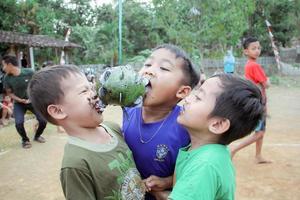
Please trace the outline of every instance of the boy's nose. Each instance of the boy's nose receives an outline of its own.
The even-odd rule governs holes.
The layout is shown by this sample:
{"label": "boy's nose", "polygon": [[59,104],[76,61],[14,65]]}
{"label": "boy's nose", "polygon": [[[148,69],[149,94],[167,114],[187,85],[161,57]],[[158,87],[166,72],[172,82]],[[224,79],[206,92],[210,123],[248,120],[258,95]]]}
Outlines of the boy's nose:
{"label": "boy's nose", "polygon": [[184,98],[184,104],[186,104],[190,103],[191,99],[191,94],[189,95]]}
{"label": "boy's nose", "polygon": [[152,69],[148,68],[147,68],[145,69],[144,69],[140,71],[140,75],[144,76],[148,76],[152,77],[156,74],[155,73]]}
{"label": "boy's nose", "polygon": [[146,70],[145,75],[154,76],[155,73],[152,71],[147,71]]}

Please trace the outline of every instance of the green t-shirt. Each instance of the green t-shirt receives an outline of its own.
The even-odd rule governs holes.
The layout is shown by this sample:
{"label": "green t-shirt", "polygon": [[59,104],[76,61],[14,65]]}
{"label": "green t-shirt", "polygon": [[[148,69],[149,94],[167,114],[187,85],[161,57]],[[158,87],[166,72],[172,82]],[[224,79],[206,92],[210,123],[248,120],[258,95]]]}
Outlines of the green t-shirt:
{"label": "green t-shirt", "polygon": [[7,75],[4,77],[4,88],[7,89],[11,89],[14,94],[18,97],[22,99],[28,99],[27,94],[27,89],[29,82],[31,79],[34,73],[34,72],[32,69],[28,68],[20,68],[21,70],[21,74],[20,72],[19,76]]}
{"label": "green t-shirt", "polygon": [[233,200],[235,192],[235,171],[231,159],[230,154],[226,146],[217,144],[208,144],[196,149],[189,151],[185,148],[180,149],[176,162],[175,172],[176,182],[174,187],[168,199],[177,200]]}
{"label": "green t-shirt", "polygon": [[135,166],[132,154],[121,135],[121,131],[118,125],[106,122],[101,125],[112,135],[112,141],[108,144],[93,144],[75,137],[70,137],[68,142],[65,147],[60,177],[63,190],[66,199],[77,200],[100,200],[104,199],[111,200],[138,200],[144,198],[144,189],[140,175]]}

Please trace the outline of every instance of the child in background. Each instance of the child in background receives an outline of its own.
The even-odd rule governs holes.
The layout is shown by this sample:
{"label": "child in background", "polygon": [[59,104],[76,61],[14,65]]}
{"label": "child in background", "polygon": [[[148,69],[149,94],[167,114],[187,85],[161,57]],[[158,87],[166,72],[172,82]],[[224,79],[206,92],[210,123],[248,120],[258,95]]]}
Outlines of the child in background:
{"label": "child in background", "polygon": [[[176,119],[180,112],[181,108],[177,103],[190,93],[191,89],[198,83],[199,78],[194,70],[191,62],[184,51],[178,47],[170,44],[165,44],[155,48],[140,71],[140,75],[148,79],[149,83],[147,87],[147,92],[144,98],[142,106],[131,108],[127,108],[123,115],[123,130],[125,140],[132,152],[137,167],[148,188],[153,194],[159,191],[172,188],[172,177],[179,148],[183,147],[189,144],[190,140],[186,129],[177,123]],[[145,199],[155,199],[152,195],[147,194]]]}
{"label": "child in background", "polygon": [[233,52],[232,47],[229,51],[228,49],[227,52],[225,56],[224,57],[224,62],[223,60],[224,66],[224,73],[234,73],[235,67],[235,59],[233,55]]}
{"label": "child in background", "polygon": [[191,139],[191,144],[187,147],[180,149],[176,163],[175,174],[175,185],[169,197],[167,198],[174,200],[191,200],[204,199],[215,200],[220,199],[233,200],[236,186],[235,179],[235,172],[227,145],[236,140],[250,134],[257,124],[264,112],[264,107],[260,91],[254,84],[247,80],[243,79],[231,74],[219,74],[207,79],[201,87],[194,90],[185,100],[181,114],[177,118],[178,123],[187,128]]}
{"label": "child in background", "polygon": [[[245,66],[245,75],[246,79],[250,80],[256,84],[260,89],[263,97],[263,101],[265,106],[265,112],[266,110],[266,105],[267,101],[266,90],[270,85],[267,77],[261,65],[257,63],[257,60],[260,55],[261,51],[261,47],[259,42],[256,38],[252,37],[248,37],[243,41],[244,54],[249,58]],[[262,152],[263,138],[265,133],[266,121],[266,114],[265,114],[258,125],[255,130],[255,134],[253,134],[246,138],[238,144],[234,146],[231,146],[231,154],[233,158],[236,153],[243,148],[255,142],[256,142],[256,153],[255,157],[257,165],[258,164],[270,163],[272,162],[262,157]]]}
{"label": "child in background", "polygon": [[120,128],[115,124],[108,122],[103,122],[102,112],[95,106],[97,105],[96,94],[83,73],[76,66],[58,65],[57,66],[47,67],[39,71],[33,76],[28,88],[28,93],[33,106],[46,119],[51,123],[63,127],[69,136],[68,141],[65,147],[60,176],[63,191],[66,199],[78,200],[89,199],[95,199],[99,200],[106,199],[143,199],[144,193],[144,185],[136,168],[131,153],[122,136]]}
{"label": "child in background", "polygon": [[13,110],[13,101],[11,97],[5,92],[7,91],[4,91],[3,95],[2,106],[3,104],[2,109],[2,116],[1,120],[3,125],[8,125],[8,123],[10,120],[12,116]]}

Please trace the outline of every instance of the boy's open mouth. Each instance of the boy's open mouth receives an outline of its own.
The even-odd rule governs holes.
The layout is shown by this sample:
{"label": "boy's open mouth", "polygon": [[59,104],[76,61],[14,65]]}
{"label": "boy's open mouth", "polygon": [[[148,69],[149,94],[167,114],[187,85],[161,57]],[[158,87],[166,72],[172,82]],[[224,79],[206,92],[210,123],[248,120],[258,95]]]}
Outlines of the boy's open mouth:
{"label": "boy's open mouth", "polygon": [[147,82],[145,84],[145,93],[143,97],[143,100],[145,100],[145,99],[150,91],[151,91],[152,87],[152,85],[149,77],[144,77],[144,78]]}
{"label": "boy's open mouth", "polygon": [[152,88],[152,86],[150,81],[149,79],[148,85],[147,83],[146,88],[147,90]]}
{"label": "boy's open mouth", "polygon": [[97,95],[96,96],[86,99],[89,101],[89,105],[94,109],[95,109],[98,114],[101,114],[104,110],[106,106],[106,105],[103,104],[101,100],[100,101]]}
{"label": "boy's open mouth", "polygon": [[181,109],[180,110],[180,114],[183,114],[185,111],[185,105],[182,105]]}
{"label": "boy's open mouth", "polygon": [[146,93],[150,90],[152,89],[151,78],[147,77],[143,77],[146,79],[144,80],[148,80],[147,81],[146,85],[145,83]]}

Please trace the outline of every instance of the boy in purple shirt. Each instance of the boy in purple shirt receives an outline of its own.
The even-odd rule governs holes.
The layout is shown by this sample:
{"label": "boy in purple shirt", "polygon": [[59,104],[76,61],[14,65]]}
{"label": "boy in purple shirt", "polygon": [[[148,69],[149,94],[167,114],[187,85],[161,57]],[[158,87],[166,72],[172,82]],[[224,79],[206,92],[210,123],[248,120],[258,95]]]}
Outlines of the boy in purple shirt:
{"label": "boy in purple shirt", "polygon": [[[176,104],[189,94],[192,89],[199,82],[199,77],[194,70],[191,62],[184,51],[176,46],[168,44],[164,44],[155,48],[140,71],[140,75],[148,79],[149,83],[147,87],[147,93],[144,98],[142,107],[127,108],[123,115],[123,131],[125,140],[133,154],[137,168],[145,182],[148,189],[153,195],[157,195],[157,192],[172,188],[172,179],[177,155],[180,148],[188,145],[190,140],[186,129],[177,123],[176,119],[180,112],[181,107]],[[148,194],[145,199],[155,199],[153,196]]]}

